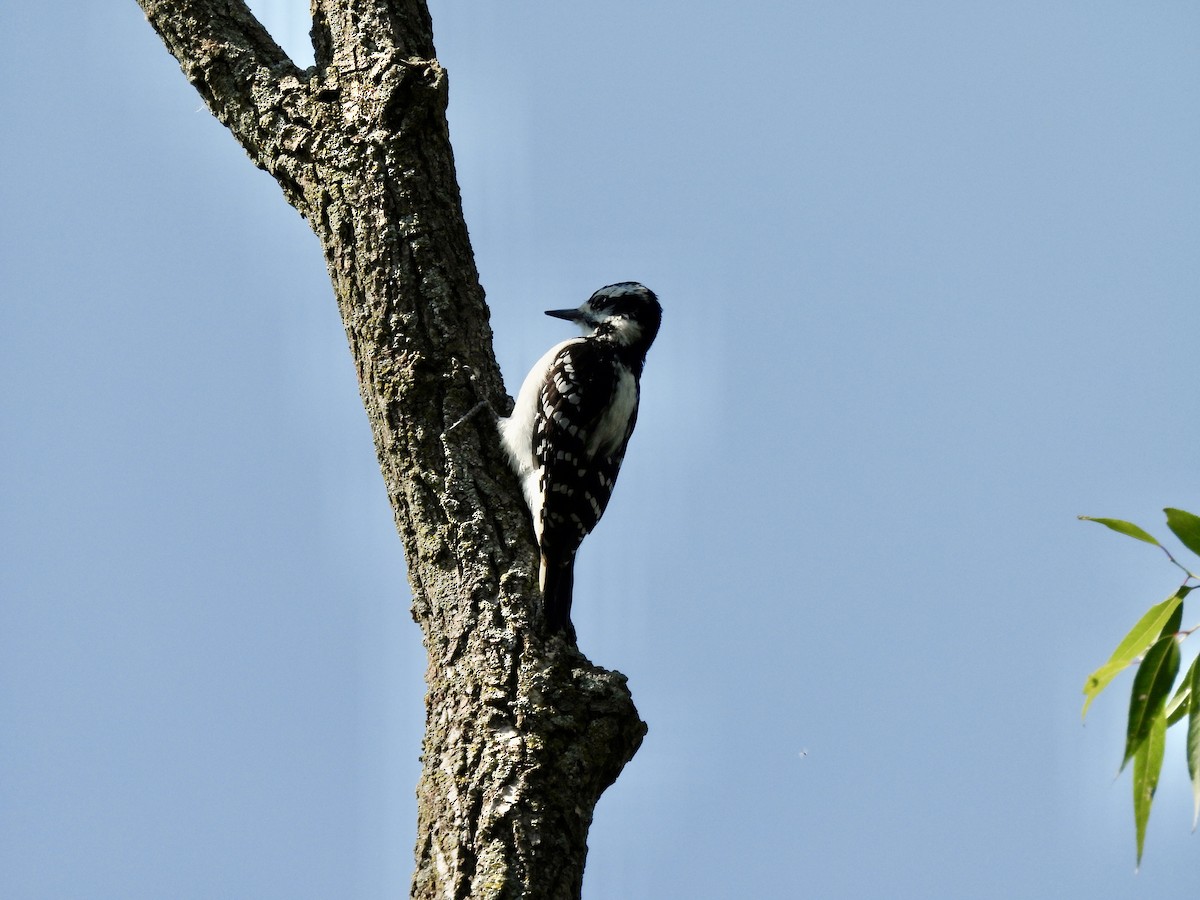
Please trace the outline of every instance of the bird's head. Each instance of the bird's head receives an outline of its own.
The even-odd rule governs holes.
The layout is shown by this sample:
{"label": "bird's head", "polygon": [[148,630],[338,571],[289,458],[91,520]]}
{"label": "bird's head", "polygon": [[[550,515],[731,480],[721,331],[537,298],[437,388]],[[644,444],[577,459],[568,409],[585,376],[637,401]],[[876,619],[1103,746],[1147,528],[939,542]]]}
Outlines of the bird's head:
{"label": "bird's head", "polygon": [[660,326],[662,311],[656,295],[642,284],[635,282],[620,282],[599,289],[585,302],[576,309],[546,311],[547,315],[574,322],[581,327],[585,336],[594,336],[630,347],[648,348],[656,336]]}

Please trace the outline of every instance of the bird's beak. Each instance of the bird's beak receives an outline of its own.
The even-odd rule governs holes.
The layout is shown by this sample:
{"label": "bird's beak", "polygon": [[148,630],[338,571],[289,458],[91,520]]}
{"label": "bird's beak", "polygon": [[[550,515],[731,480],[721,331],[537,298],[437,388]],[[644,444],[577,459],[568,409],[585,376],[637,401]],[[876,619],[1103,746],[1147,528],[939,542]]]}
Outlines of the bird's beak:
{"label": "bird's beak", "polygon": [[578,322],[584,319],[585,315],[581,310],[577,309],[555,310],[549,310],[545,312],[546,315],[574,322]]}

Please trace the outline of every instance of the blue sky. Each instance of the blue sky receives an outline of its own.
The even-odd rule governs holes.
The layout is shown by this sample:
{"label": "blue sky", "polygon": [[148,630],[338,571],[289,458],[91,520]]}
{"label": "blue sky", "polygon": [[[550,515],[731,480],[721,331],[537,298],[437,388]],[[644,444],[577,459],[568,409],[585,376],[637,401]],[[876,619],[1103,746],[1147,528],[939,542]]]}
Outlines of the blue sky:
{"label": "blue sky", "polygon": [[[1200,332],[1200,11],[1193,3],[762,3],[432,4],[439,57],[450,71],[452,132],[466,209],[510,392],[546,346],[568,335],[541,310],[577,304],[603,283],[640,279],[661,295],[665,325],[646,368],[642,414],[612,507],[580,555],[575,616],[583,651],[627,675],[650,735],[597,809],[585,898],[1170,897],[1195,893],[1197,845],[1178,736],[1170,745],[1141,873],[1135,876],[1129,777],[1118,778],[1127,677],[1079,724],[1082,682],[1142,611],[1177,586],[1176,574],[1152,549],[1074,520],[1077,513],[1126,517],[1163,536],[1162,506],[1200,510],[1195,336]],[[411,871],[424,664],[396,538],[319,247],[302,221],[206,111],[132,3],[14,7],[3,31],[2,331],[4,504],[0,505],[0,896],[15,898],[403,897]],[[253,4],[286,48],[306,65],[304,0]]]}

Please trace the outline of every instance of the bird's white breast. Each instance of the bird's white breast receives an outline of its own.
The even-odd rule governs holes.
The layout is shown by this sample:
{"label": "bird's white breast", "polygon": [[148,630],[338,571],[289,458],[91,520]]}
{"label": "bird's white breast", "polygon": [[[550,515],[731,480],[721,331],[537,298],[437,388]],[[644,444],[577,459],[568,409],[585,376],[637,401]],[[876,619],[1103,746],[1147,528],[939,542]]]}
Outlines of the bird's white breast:
{"label": "bird's white breast", "polygon": [[619,450],[626,437],[630,420],[636,409],[638,400],[637,382],[633,374],[626,367],[618,367],[618,377],[611,403],[590,438],[587,450],[589,457],[594,458],[599,454],[611,455]]}

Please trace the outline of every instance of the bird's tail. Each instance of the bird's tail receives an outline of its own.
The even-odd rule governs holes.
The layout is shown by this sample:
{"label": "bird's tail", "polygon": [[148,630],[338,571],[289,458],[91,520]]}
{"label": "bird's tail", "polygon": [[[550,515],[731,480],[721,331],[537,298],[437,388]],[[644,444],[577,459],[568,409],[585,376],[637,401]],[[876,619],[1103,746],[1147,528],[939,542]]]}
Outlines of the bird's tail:
{"label": "bird's tail", "polygon": [[544,615],[547,629],[551,634],[563,633],[571,644],[576,644],[576,634],[570,618],[573,589],[573,579],[574,557],[571,557],[561,564],[552,563],[542,556],[541,579],[544,601]]}

